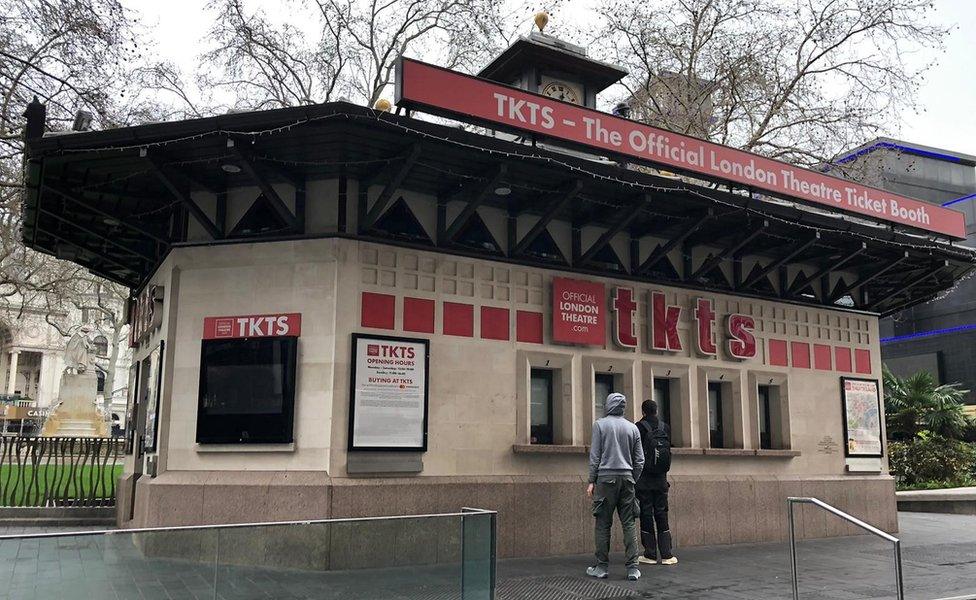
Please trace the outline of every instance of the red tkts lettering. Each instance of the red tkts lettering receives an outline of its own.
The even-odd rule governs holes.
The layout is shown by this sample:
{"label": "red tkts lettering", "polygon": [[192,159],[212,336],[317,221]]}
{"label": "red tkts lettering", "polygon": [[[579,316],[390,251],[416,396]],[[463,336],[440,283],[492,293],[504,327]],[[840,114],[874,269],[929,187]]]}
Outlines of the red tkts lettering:
{"label": "red tkts lettering", "polygon": [[713,304],[710,299],[702,298],[698,298],[696,302],[696,308],[694,312],[697,325],[696,347],[699,353],[706,356],[715,356],[717,351],[712,328],[716,316],[713,308]]}
{"label": "red tkts lettering", "polygon": [[[402,358],[411,359],[415,358],[416,353],[414,347],[387,345],[382,344],[378,346],[380,356],[390,358]],[[373,345],[371,345],[367,349],[368,355],[372,349]]]}
{"label": "red tkts lettering", "polygon": [[651,347],[656,350],[669,351],[673,352],[683,350],[677,329],[682,310],[680,306],[667,305],[664,293],[660,292],[651,292]]}
{"label": "red tkts lettering", "polygon": [[204,339],[253,338],[266,337],[299,337],[301,332],[301,313],[289,313],[285,314],[206,317],[204,321]]}
{"label": "red tkts lettering", "polygon": [[634,317],[638,305],[633,298],[633,290],[629,288],[618,287],[615,290],[612,304],[615,324],[614,331],[615,343],[622,347],[629,348],[637,348],[638,338],[635,329]]}
{"label": "red tkts lettering", "polygon": [[739,314],[730,314],[727,319],[727,326],[728,332],[731,337],[728,341],[727,348],[729,355],[734,358],[743,359],[754,358],[757,354],[757,346],[754,334],[752,333],[755,327],[755,322],[753,317]]}

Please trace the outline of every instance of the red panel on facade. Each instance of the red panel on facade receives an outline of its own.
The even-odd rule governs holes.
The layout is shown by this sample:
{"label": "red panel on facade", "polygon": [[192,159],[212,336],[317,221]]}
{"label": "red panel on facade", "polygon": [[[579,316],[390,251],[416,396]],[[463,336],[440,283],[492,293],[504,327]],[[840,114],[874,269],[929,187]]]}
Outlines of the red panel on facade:
{"label": "red panel on facade", "polygon": [[794,368],[810,368],[810,346],[808,343],[800,342],[790,342],[791,352],[791,363]]}
{"label": "red panel on facade", "polygon": [[395,325],[395,296],[391,295],[368,292],[363,292],[361,302],[361,326],[365,327],[385,329],[394,329]]}
{"label": "red panel on facade", "polygon": [[555,277],[552,281],[552,334],[554,342],[570,344],[604,346],[606,341],[606,309],[605,286],[601,283]]}
{"label": "red panel on facade", "polygon": [[787,344],[785,340],[770,339],[768,343],[769,355],[768,360],[770,365],[777,366],[789,366]]}
{"label": "red panel on facade", "polygon": [[404,331],[418,332],[423,333],[434,333],[435,301],[428,299],[405,297],[403,305],[403,327]]}
{"label": "red panel on facade", "polygon": [[837,371],[846,372],[853,372],[852,365],[851,349],[846,347],[835,347],[835,367]]}
{"label": "red panel on facade", "polygon": [[855,371],[860,374],[870,374],[872,371],[870,351],[866,349],[855,349],[854,353],[855,363]]}
{"label": "red panel on facade", "polygon": [[467,304],[445,302],[443,306],[443,334],[464,337],[473,337],[473,305]]}
{"label": "red panel on facade", "polygon": [[506,341],[510,339],[509,315],[509,310],[504,308],[490,307],[481,307],[481,339],[507,340]]}
{"label": "red panel on facade", "polygon": [[542,313],[526,311],[516,311],[516,338],[518,342],[537,343],[543,343],[543,317]]}
{"label": "red panel on facade", "polygon": [[819,370],[832,370],[831,350],[831,346],[820,344],[813,344],[814,354],[814,367]]}

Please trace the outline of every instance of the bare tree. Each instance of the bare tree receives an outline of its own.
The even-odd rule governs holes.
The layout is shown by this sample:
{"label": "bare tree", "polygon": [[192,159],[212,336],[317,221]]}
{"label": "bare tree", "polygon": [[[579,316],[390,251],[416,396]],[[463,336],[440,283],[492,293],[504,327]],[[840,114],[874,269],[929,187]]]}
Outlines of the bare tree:
{"label": "bare tree", "polygon": [[[203,57],[203,86],[231,91],[239,108],[255,109],[325,102],[342,97],[371,105],[393,85],[395,60],[402,53],[435,61],[450,68],[474,69],[509,42],[518,32],[528,33],[534,8],[523,0],[313,0],[291,2],[292,20],[277,23],[261,10],[248,11],[245,0],[211,0],[210,9],[217,15],[209,36],[214,45]],[[308,23],[315,23],[315,35],[307,35]],[[553,0],[548,6],[559,5],[562,0]]]}
{"label": "bare tree", "polygon": [[26,248],[21,240],[23,196],[24,109],[35,97],[47,107],[47,129],[66,130],[72,124],[76,111],[83,110],[91,114],[94,126],[106,128],[144,120],[152,111],[152,103],[139,98],[140,78],[132,76],[141,60],[137,25],[118,0],[0,0],[0,309],[16,320],[27,311],[44,311],[49,324],[66,337],[79,327],[79,314],[90,314],[93,325],[109,340],[108,356],[98,361],[106,375],[107,397],[112,395],[116,363],[126,344],[124,309],[128,289],[94,277],[81,266]]}
{"label": "bare tree", "polygon": [[892,128],[905,108],[912,108],[919,79],[930,64],[917,64],[917,50],[938,50],[948,29],[930,22],[931,3],[927,0],[675,0],[654,2],[605,0],[598,10],[606,23],[599,35],[604,55],[630,69],[625,88],[638,117],[650,123],[796,163],[821,163],[843,149]]}
{"label": "bare tree", "polygon": [[67,129],[79,109],[92,114],[96,126],[107,126],[117,123],[139,107],[132,106],[120,111],[132,82],[122,75],[127,65],[140,57],[133,21],[117,0],[0,0],[0,297],[10,297],[18,293],[52,289],[85,272],[77,265],[62,262],[26,249],[20,239],[23,191],[22,168],[24,108],[35,96],[47,106],[49,127],[56,129]]}

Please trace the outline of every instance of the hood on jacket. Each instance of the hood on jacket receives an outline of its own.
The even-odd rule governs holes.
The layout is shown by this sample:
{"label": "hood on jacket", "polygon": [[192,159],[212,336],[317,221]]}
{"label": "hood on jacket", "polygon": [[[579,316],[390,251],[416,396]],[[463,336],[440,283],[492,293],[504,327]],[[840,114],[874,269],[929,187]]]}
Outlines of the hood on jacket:
{"label": "hood on jacket", "polygon": [[607,416],[613,415],[618,416],[622,416],[624,413],[626,405],[626,396],[620,393],[610,393],[607,397],[605,405]]}

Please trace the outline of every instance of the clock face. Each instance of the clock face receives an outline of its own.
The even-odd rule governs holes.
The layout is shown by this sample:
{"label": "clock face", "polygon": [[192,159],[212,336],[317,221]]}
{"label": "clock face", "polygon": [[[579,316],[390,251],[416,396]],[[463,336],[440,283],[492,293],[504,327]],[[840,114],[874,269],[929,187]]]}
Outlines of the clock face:
{"label": "clock face", "polygon": [[568,84],[556,81],[552,81],[543,86],[542,94],[548,97],[576,104],[580,104],[580,96],[576,89]]}

